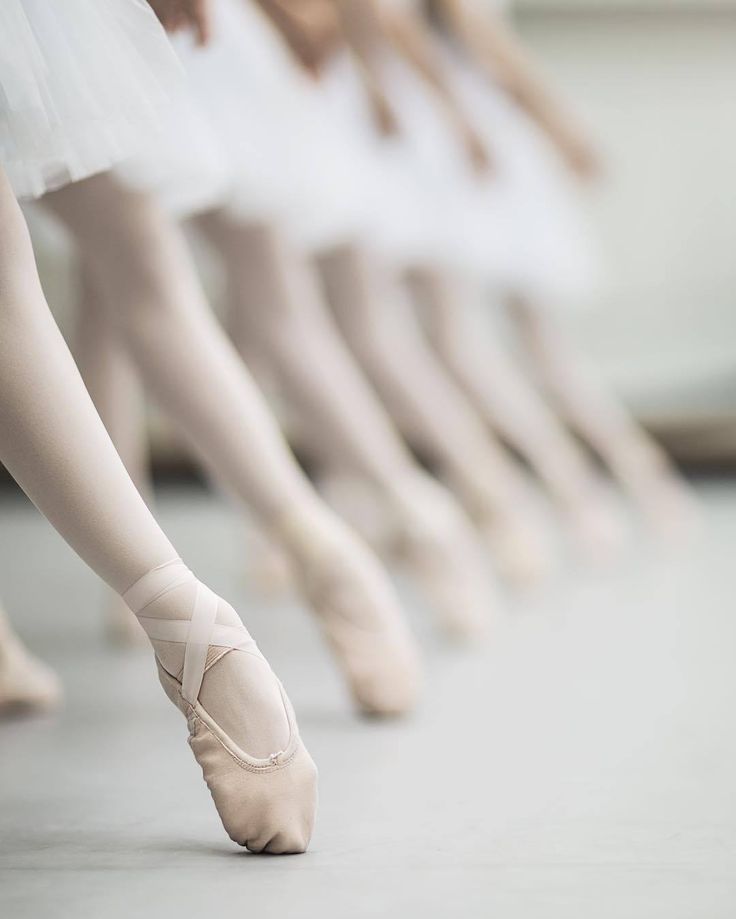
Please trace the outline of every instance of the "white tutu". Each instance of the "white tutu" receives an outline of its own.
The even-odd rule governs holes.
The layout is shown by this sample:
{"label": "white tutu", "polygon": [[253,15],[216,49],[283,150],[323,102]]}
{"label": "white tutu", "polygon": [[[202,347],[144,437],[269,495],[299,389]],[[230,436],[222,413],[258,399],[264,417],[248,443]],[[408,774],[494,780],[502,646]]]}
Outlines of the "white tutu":
{"label": "white tutu", "polygon": [[[389,100],[398,118],[399,132],[388,137],[381,136],[374,121],[367,94],[347,55],[333,64],[325,81],[327,94],[345,133],[358,140],[364,154],[361,181],[370,174],[371,199],[368,214],[371,242],[394,261],[406,265],[430,263],[485,279],[488,275],[489,248],[470,243],[481,231],[481,211],[476,202],[477,194],[472,168],[439,103],[420,77],[394,52],[387,47],[379,63]],[[414,0],[383,0],[388,8],[416,6]]]}
{"label": "white tutu", "polygon": [[394,55],[386,55],[383,66],[386,85],[390,86],[390,99],[396,110],[401,128],[400,134],[387,142],[402,163],[404,183],[414,185],[418,213],[422,222],[423,244],[427,259],[437,265],[485,280],[490,274],[489,257],[492,245],[479,246],[474,243],[481,232],[488,233],[488,228],[482,220],[484,210],[479,202],[477,177],[466,153],[432,92],[409,66]]}
{"label": "white tutu", "polygon": [[[229,198],[233,183],[233,164],[210,120],[189,87],[187,91],[180,93],[162,114],[159,128],[135,156],[125,161],[115,169],[116,176],[128,187],[154,195],[162,207],[173,217],[181,219],[219,207]],[[185,63],[191,54],[198,54],[199,50],[192,47],[193,39],[176,37],[173,44]]]}
{"label": "white tutu", "polygon": [[311,249],[326,248],[358,237],[364,226],[368,192],[356,171],[355,155],[347,139],[339,134],[320,87],[298,67],[274,27],[256,7],[241,0],[215,0],[212,42],[203,50],[183,41],[175,43],[187,75],[188,97],[172,110],[162,137],[120,171],[129,182],[156,192],[161,200],[179,216],[221,206],[238,220],[279,222],[297,243]]}
{"label": "white tutu", "polygon": [[2,0],[0,7],[0,160],[18,197],[36,197],[51,189],[101,171],[134,152],[160,119],[160,110],[180,80],[180,69],[164,33],[150,7],[142,0]]}
{"label": "white tutu", "polygon": [[411,143],[383,141],[376,129],[365,92],[349,55],[336,55],[320,82],[310,78],[296,63],[274,26],[254,5],[237,0],[215,0],[213,39],[204,50],[182,41],[174,42],[188,77],[188,98],[170,109],[162,136],[118,172],[132,185],[153,191],[178,217],[221,205],[239,221],[275,221],[282,225],[298,244],[315,251],[344,243],[370,240],[393,258],[404,262],[434,259],[440,247],[434,227],[446,226],[446,215],[432,207],[437,195],[428,194],[429,181],[418,167]]}
{"label": "white tutu", "polygon": [[403,138],[385,138],[381,136],[371,111],[368,96],[350,56],[344,53],[333,60],[322,79],[323,93],[330,109],[330,115],[342,136],[350,139],[352,149],[353,183],[363,190],[362,210],[364,231],[363,237],[375,249],[399,264],[412,264],[434,259],[437,247],[433,224],[436,217],[424,183],[418,173],[411,148]]}
{"label": "white tutu", "polygon": [[589,300],[599,284],[601,275],[600,260],[573,185],[557,155],[541,132],[507,95],[486,76],[473,67],[448,43],[446,62],[456,88],[475,124],[482,132],[494,157],[495,171],[483,185],[486,229],[473,237],[483,247],[489,240],[494,243],[489,252],[489,266],[500,265],[499,280],[538,302],[564,306],[576,305]]}

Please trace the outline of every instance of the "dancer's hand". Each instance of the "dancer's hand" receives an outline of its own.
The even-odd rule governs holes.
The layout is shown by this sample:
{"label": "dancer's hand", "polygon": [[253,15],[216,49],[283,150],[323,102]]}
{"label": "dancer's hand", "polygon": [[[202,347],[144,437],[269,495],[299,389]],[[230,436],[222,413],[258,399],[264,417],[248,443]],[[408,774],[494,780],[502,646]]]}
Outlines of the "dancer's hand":
{"label": "dancer's hand", "polygon": [[182,30],[192,30],[200,47],[209,43],[211,35],[211,7],[210,0],[148,0],[151,6],[167,32],[173,33]]}
{"label": "dancer's hand", "polygon": [[493,157],[486,144],[476,129],[469,122],[462,122],[460,126],[461,141],[466,155],[474,172],[482,177],[493,171]]}
{"label": "dancer's hand", "polygon": [[401,125],[394,109],[386,94],[376,87],[373,87],[370,92],[370,101],[373,117],[378,130],[383,137],[390,137],[399,135],[401,132]]}
{"label": "dancer's hand", "polygon": [[275,25],[297,62],[313,77],[319,77],[333,53],[342,41],[341,35],[340,22],[334,3],[329,0],[258,0],[258,4]]}
{"label": "dancer's hand", "polygon": [[581,181],[590,181],[599,177],[603,171],[603,163],[598,150],[585,138],[581,136],[570,136],[561,140],[558,146],[566,164],[572,173]]}

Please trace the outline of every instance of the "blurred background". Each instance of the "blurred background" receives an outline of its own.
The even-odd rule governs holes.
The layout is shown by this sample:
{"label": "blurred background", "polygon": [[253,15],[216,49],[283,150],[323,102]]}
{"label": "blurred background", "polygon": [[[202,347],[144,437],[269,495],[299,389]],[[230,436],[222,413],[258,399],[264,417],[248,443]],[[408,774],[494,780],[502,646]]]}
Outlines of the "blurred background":
{"label": "blurred background", "polygon": [[599,138],[607,163],[607,176],[590,197],[590,209],[607,258],[608,284],[599,309],[571,317],[578,338],[628,400],[682,459],[703,464],[731,464],[736,457],[734,414],[736,407],[736,315],[733,309],[736,269],[733,249],[736,227],[732,173],[736,155],[736,63],[732,51],[736,34],[736,4],[730,0],[522,0],[516,6],[519,29]]}

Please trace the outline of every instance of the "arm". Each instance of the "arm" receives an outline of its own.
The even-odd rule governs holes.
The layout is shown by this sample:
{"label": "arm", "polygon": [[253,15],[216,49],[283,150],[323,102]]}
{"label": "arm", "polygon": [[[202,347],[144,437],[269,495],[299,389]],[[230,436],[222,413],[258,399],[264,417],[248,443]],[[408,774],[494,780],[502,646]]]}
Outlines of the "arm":
{"label": "arm", "polygon": [[318,76],[327,60],[342,40],[339,18],[333,0],[258,0],[246,0],[256,4],[272,22],[298,63],[314,76]]}
{"label": "arm", "polygon": [[206,45],[211,37],[211,11],[210,0],[149,0],[150,5],[166,30],[171,33],[183,30],[193,30],[199,45]]}
{"label": "arm", "polygon": [[547,135],[559,151],[570,169],[582,178],[593,176],[599,170],[599,158],[597,152],[573,117],[547,88],[547,80],[538,73],[531,57],[501,16],[490,9],[481,14],[467,4],[466,0],[439,0],[440,12],[446,26],[477,64],[502,87]]}
{"label": "arm", "polygon": [[418,17],[400,13],[382,14],[374,0],[339,0],[347,40],[373,83],[381,85],[382,77],[378,63],[382,49],[388,46],[404,60],[429,88],[441,107],[450,128],[458,136],[473,166],[482,172],[490,166],[490,158],[486,148],[457,98],[446,75],[430,34]]}

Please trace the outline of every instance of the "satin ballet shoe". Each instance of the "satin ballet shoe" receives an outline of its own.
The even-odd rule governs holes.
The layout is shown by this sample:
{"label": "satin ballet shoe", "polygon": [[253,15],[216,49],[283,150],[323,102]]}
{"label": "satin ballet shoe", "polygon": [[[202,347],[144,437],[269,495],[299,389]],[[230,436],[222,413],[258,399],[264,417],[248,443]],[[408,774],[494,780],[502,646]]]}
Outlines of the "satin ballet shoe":
{"label": "satin ballet shoe", "polygon": [[272,522],[273,536],[288,552],[300,591],[316,614],[322,630],[345,677],[355,703],[363,713],[376,716],[402,715],[415,707],[420,683],[419,655],[388,577],[375,556],[336,516],[316,511],[311,514],[287,513]]}
{"label": "satin ballet shoe", "polygon": [[60,705],[63,695],[60,682],[53,671],[29,652],[15,635],[8,633],[3,634],[0,646],[0,717],[7,716],[49,712],[55,710]]}
{"label": "satin ballet shoe", "polygon": [[[226,832],[234,842],[256,853],[288,854],[306,852],[312,832],[317,804],[317,770],[300,738],[292,708],[283,688],[271,671],[253,640],[232,609],[196,579],[179,559],[150,571],[125,593],[124,599],[137,616],[156,649],[159,679],[168,697],[186,717],[189,730],[189,744],[200,767]],[[233,740],[201,702],[200,696],[206,675],[231,653],[258,660],[257,673],[266,668],[267,678],[276,682],[288,728],[288,740],[283,747],[264,757],[251,756]],[[188,619],[163,618],[153,615],[154,605],[176,590],[187,586],[194,588],[194,602]],[[178,675],[171,674],[163,664],[158,647],[183,646],[183,664]],[[244,698],[241,705],[247,710],[250,699]]]}

